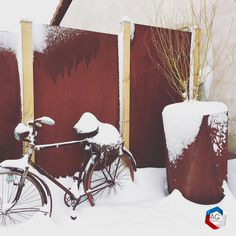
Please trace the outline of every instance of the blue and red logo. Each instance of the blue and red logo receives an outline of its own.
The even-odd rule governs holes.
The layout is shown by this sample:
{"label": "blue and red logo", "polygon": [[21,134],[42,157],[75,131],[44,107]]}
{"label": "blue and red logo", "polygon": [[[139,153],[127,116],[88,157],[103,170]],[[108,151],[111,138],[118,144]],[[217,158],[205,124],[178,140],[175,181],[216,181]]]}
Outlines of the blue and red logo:
{"label": "blue and red logo", "polygon": [[226,217],[223,213],[223,211],[222,209],[218,207],[214,207],[206,212],[206,214],[205,223],[210,227],[215,230],[220,228],[224,226],[226,223]]}

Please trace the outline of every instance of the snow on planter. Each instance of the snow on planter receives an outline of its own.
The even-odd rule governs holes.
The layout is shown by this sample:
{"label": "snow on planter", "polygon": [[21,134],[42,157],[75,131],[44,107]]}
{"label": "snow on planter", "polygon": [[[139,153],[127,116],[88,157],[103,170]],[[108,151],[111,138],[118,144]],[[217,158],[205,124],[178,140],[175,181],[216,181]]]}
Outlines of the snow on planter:
{"label": "snow on planter", "polygon": [[213,114],[209,116],[208,120],[208,124],[211,128],[215,130],[215,133],[211,135],[213,139],[213,148],[216,153],[217,156],[221,156],[222,155],[223,147],[227,140],[227,130],[228,118],[227,113],[226,111],[219,114]]}
{"label": "snow on planter", "polygon": [[209,102],[191,101],[189,102],[185,102],[173,104],[169,105],[165,107],[162,114],[163,118],[164,128],[168,153],[169,160],[174,164],[181,155],[184,149],[187,149],[190,144],[194,142],[197,135],[199,131],[200,126],[202,122],[203,116],[210,115],[208,119],[208,123],[210,127],[219,129],[214,139],[213,147],[216,153],[220,154],[222,147],[222,143],[225,143],[226,139],[227,127],[227,108],[225,104],[218,102]]}
{"label": "snow on planter", "polygon": [[214,204],[218,202],[225,196],[222,187],[223,181],[227,179],[227,141],[228,119],[227,107],[223,103],[217,102],[206,102],[192,101],[190,102],[185,102],[168,105],[163,111],[163,119],[167,150],[166,155],[166,165],[168,189],[171,193],[174,189],[178,189],[183,195],[183,196],[191,201],[202,204]]}

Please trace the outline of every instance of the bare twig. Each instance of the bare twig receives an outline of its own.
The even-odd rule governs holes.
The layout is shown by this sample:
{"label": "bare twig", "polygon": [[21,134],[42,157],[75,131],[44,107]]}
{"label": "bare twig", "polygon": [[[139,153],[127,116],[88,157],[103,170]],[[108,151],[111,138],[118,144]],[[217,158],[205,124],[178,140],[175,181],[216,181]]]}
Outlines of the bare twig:
{"label": "bare twig", "polygon": [[[149,54],[154,64],[167,80],[170,86],[180,95],[181,95],[183,100],[193,99],[196,100],[199,95],[199,87],[208,77],[217,66],[221,65],[225,58],[222,58],[222,51],[227,49],[227,43],[230,33],[228,34],[226,42],[213,50],[212,40],[213,36],[213,25],[216,13],[216,0],[207,4],[205,0],[201,0],[198,9],[192,0],[190,0],[189,8],[181,8],[181,13],[182,23],[175,25],[178,12],[174,13],[171,17],[167,18],[167,16],[163,14],[163,7],[164,1],[162,0],[157,8],[155,25],[161,27],[167,27],[174,30],[169,30],[157,27],[153,27],[151,31],[151,47],[147,44]],[[189,34],[183,31],[190,30],[192,26],[196,27],[201,29],[203,37],[201,37],[199,56],[199,65],[196,73],[198,77],[196,81],[194,79],[194,88],[189,88],[189,80],[193,73],[190,69],[194,60],[190,61],[189,53],[190,43],[191,45]],[[209,56],[214,52],[214,65],[213,60],[209,60]],[[189,98],[190,89],[194,90],[193,96]],[[228,63],[229,67],[232,63]]]}

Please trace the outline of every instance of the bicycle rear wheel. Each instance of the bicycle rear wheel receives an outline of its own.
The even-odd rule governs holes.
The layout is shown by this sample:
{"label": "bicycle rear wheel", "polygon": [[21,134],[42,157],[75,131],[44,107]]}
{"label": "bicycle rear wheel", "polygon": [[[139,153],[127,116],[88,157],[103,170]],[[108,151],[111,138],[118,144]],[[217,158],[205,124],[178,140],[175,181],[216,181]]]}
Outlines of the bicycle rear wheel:
{"label": "bicycle rear wheel", "polygon": [[15,204],[13,203],[16,196],[19,185],[22,175],[22,173],[20,172],[9,170],[4,170],[0,172],[0,226],[8,226],[13,225],[24,222],[29,219],[33,217],[35,213],[40,211],[44,203],[41,188],[37,182],[33,179],[27,176],[19,199]]}
{"label": "bicycle rear wheel", "polygon": [[116,158],[113,162],[108,165],[104,165],[102,169],[100,166],[100,161],[98,160],[95,164],[91,164],[85,177],[84,186],[85,191],[87,195],[89,201],[92,206],[94,206],[96,200],[102,197],[106,198],[112,195],[117,193],[117,191],[123,187],[124,183],[127,179],[134,180],[134,169],[130,159],[127,155],[125,155]]}

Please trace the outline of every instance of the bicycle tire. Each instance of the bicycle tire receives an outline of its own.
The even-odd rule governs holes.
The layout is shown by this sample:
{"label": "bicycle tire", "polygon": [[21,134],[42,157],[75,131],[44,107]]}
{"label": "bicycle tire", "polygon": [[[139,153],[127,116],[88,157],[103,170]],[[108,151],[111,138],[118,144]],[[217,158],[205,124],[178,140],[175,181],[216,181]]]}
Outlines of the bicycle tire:
{"label": "bicycle tire", "polygon": [[44,204],[44,197],[42,192],[41,187],[34,179],[27,175],[21,194],[17,202],[14,204],[11,203],[14,201],[22,174],[21,172],[10,170],[4,170],[0,172],[0,226],[9,226],[24,222],[28,220],[34,216],[38,212],[40,212]]}
{"label": "bicycle tire", "polygon": [[124,153],[124,155],[116,158],[113,162],[108,165],[104,164],[104,168],[102,169],[97,167],[100,163],[100,161],[95,162],[95,164],[91,164],[88,169],[84,182],[84,189],[91,206],[95,206],[95,201],[101,197],[105,197],[105,198],[117,193],[117,191],[123,187],[122,182],[129,178],[134,182],[134,168],[131,160],[128,155]]}

